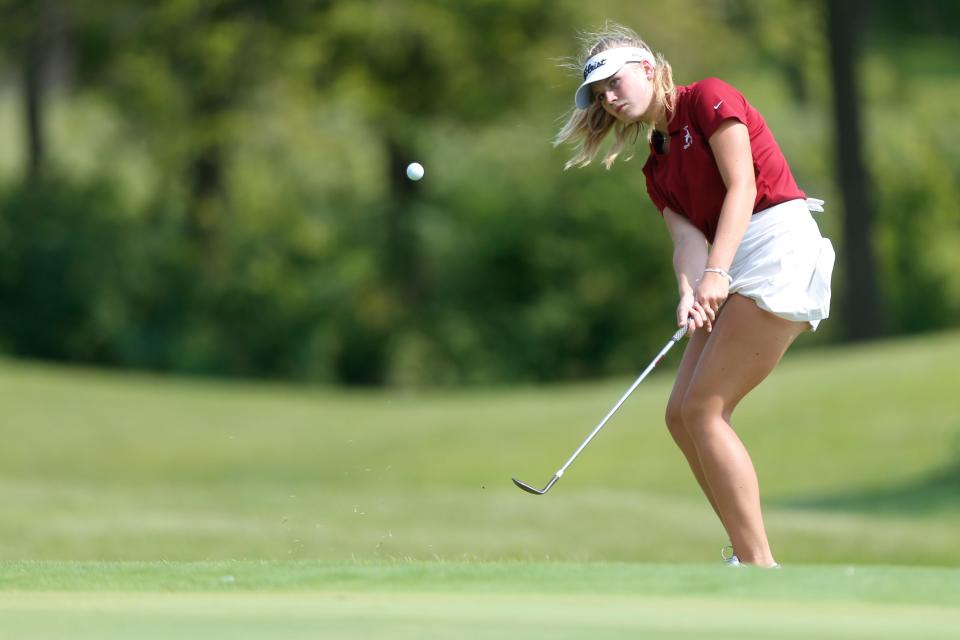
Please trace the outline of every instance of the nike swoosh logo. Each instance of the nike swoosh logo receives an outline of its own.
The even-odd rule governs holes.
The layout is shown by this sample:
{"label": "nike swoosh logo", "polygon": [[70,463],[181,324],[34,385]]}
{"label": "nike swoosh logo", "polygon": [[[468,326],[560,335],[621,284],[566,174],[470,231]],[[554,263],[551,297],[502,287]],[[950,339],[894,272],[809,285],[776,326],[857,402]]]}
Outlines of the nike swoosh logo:
{"label": "nike swoosh logo", "polygon": [[721,106],[724,100],[722,100],[712,107],[716,110]]}

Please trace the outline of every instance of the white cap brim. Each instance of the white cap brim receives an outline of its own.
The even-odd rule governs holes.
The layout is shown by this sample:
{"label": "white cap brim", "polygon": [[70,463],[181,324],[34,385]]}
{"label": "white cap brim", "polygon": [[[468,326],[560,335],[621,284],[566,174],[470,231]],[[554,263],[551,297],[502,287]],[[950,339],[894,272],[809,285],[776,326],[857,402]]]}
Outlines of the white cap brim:
{"label": "white cap brim", "polygon": [[585,63],[583,73],[583,81],[576,91],[575,96],[575,104],[577,108],[584,109],[588,108],[593,100],[592,92],[590,86],[594,82],[608,78],[617,73],[626,63],[646,61],[655,66],[656,62],[652,53],[645,49],[637,47],[620,47],[606,50],[592,57]]}

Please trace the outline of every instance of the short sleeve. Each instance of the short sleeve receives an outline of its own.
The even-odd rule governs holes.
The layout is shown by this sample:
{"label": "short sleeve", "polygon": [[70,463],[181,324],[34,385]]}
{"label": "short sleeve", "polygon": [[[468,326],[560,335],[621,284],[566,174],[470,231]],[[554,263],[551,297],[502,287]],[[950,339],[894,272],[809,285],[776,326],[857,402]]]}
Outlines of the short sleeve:
{"label": "short sleeve", "polygon": [[714,78],[708,78],[697,83],[691,112],[696,125],[704,137],[709,139],[724,120],[734,118],[749,127],[747,113],[748,105],[742,94],[724,81]]}

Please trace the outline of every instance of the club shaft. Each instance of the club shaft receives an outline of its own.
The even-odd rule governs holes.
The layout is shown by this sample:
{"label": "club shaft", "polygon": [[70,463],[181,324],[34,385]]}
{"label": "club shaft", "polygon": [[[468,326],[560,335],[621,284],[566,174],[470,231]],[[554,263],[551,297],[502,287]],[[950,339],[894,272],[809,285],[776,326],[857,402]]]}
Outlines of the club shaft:
{"label": "club shaft", "polygon": [[662,360],[672,347],[676,343],[686,334],[687,327],[685,326],[677,331],[658,354],[596,427],[587,437],[566,462],[555,474],[555,478],[561,477],[565,471],[599,432],[650,372]]}

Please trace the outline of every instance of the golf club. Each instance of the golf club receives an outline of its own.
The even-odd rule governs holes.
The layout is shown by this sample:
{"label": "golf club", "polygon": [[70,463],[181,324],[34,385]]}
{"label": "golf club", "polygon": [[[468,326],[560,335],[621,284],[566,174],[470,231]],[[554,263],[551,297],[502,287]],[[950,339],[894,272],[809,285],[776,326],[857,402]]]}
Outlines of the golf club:
{"label": "golf club", "polygon": [[560,479],[566,470],[582,451],[598,433],[655,366],[664,358],[673,345],[677,343],[687,332],[687,324],[677,331],[654,359],[640,375],[610,411],[589,435],[566,462],[553,476],[543,489],[538,489],[513,477],[513,482],[521,489],[530,493],[538,495],[543,495]]}

